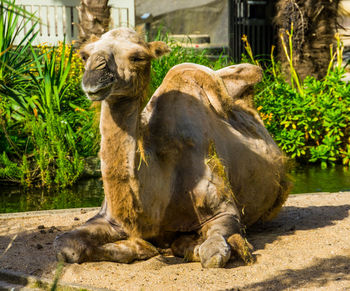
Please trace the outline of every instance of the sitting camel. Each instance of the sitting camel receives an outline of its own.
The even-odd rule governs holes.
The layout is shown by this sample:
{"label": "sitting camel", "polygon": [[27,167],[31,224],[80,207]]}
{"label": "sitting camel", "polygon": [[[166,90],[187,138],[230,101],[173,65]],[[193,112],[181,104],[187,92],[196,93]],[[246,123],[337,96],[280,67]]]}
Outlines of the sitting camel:
{"label": "sitting camel", "polygon": [[165,43],[158,41],[148,43],[131,29],[119,28],[108,32],[87,44],[80,51],[86,64],[82,84],[87,96],[94,101],[102,101],[100,122],[101,140],[101,167],[105,196],[100,212],[83,225],[56,238],[55,243],[58,258],[70,262],[99,261],[103,260],[127,263],[152,257],[158,254],[157,248],[171,247],[174,255],[183,257],[189,261],[200,261],[203,267],[223,267],[232,256],[240,257],[246,262],[252,262],[251,247],[244,237],[245,228],[260,220],[267,220],[276,215],[287,197],[288,182],[286,178],[283,156],[264,126],[256,110],[250,106],[245,93],[261,80],[262,74],[260,67],[247,64],[235,65],[216,71],[200,65],[185,63],[171,69],[144,109],[142,110],[150,78],[150,61],[170,51]]}

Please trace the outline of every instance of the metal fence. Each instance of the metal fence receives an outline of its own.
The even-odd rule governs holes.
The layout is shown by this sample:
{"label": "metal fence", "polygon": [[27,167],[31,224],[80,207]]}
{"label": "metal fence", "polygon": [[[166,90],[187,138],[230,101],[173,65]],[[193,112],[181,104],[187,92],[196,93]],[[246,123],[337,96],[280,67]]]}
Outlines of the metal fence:
{"label": "metal fence", "polygon": [[273,41],[274,35],[272,23],[273,7],[273,1],[267,1],[258,0],[254,1],[246,0],[230,0],[229,5],[229,43],[231,54],[235,61],[240,62],[242,53],[245,53],[244,44],[242,40],[242,35],[247,35],[248,39],[253,51],[254,56],[260,56],[270,54],[271,48]]}
{"label": "metal fence", "polygon": [[[66,42],[78,39],[78,27],[73,23],[78,23],[78,12],[76,8],[80,4],[80,0],[17,0],[16,4],[23,8],[30,13],[35,13],[33,14],[41,20],[38,26],[39,33],[32,45],[37,45],[41,43],[46,43],[52,45],[56,45],[57,43],[65,38]],[[111,13],[112,27],[128,26],[133,28],[135,25],[135,17],[134,0],[109,0],[109,4],[111,7]],[[28,31],[33,25],[35,21],[30,21],[20,33],[17,39],[20,40],[22,35]]]}

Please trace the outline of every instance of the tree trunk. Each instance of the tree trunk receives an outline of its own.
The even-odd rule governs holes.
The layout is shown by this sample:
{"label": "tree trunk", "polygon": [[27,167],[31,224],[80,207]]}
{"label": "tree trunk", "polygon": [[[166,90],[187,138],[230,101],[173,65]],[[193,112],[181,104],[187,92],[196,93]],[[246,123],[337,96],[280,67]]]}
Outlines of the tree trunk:
{"label": "tree trunk", "polygon": [[338,8],[340,0],[279,0],[277,4],[277,14],[275,18],[275,22],[278,28],[279,50],[279,58],[282,63],[282,69],[286,75],[290,75],[289,68],[289,64],[283,50],[280,35],[283,34],[285,43],[288,49],[289,47],[288,35],[285,32],[290,32],[292,23],[294,28],[292,41],[293,47],[293,65],[302,80],[308,75],[321,79],[326,75],[328,66],[330,59],[330,45],[335,43],[334,35],[338,26]]}
{"label": "tree trunk", "polygon": [[77,24],[79,29],[79,35],[78,46],[81,46],[85,42],[89,40],[92,35],[99,37],[108,30],[110,22],[110,6],[108,6],[108,0],[81,0],[79,8],[77,6],[79,17],[79,24]]}

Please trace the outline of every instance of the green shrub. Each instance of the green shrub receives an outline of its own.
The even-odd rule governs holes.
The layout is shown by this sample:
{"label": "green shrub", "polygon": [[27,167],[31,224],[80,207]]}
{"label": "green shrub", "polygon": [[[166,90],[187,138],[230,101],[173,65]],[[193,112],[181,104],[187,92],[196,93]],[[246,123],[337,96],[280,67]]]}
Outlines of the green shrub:
{"label": "green shrub", "polygon": [[[292,76],[291,84],[285,81],[278,66],[273,65],[270,72],[266,72],[263,81],[257,88],[255,99],[256,105],[267,128],[283,151],[292,158],[303,163],[320,163],[323,168],[336,163],[342,163],[346,166],[350,166],[350,85],[341,80],[346,70],[341,66],[342,54],[342,46],[337,35],[338,41],[338,46],[335,54],[331,49],[332,60],[326,77],[322,80],[318,80],[312,77],[307,77],[303,81],[299,80],[296,72]],[[336,58],[338,63],[333,64]],[[298,85],[293,87],[293,83]]]}
{"label": "green shrub", "polygon": [[17,181],[21,179],[22,174],[21,170],[16,163],[12,162],[8,157],[4,151],[2,155],[0,155],[0,179],[6,179],[12,181]]}

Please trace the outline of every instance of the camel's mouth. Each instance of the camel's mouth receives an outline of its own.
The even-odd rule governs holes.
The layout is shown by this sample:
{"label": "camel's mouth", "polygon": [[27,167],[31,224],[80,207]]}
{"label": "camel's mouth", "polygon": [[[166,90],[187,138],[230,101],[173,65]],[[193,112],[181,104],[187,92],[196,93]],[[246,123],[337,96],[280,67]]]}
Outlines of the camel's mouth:
{"label": "camel's mouth", "polygon": [[88,98],[92,101],[102,101],[108,97],[111,91],[112,84],[110,84],[106,86],[101,88],[97,91],[85,91],[86,94]]}

